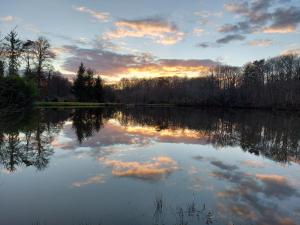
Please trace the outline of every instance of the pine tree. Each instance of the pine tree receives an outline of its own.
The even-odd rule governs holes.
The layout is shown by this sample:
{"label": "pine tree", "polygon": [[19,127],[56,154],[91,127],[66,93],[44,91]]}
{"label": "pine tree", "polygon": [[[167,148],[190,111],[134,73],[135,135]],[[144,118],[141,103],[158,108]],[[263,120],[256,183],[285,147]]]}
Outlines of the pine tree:
{"label": "pine tree", "polygon": [[4,61],[1,61],[0,59],[0,78],[3,78],[4,76],[5,66]]}
{"label": "pine tree", "polygon": [[85,72],[86,70],[82,62],[81,61],[81,65],[79,67],[77,74],[77,76],[74,82],[72,89],[75,96],[78,101],[80,101],[80,102],[85,100],[85,94],[86,96],[85,89]]}
{"label": "pine tree", "polygon": [[95,100],[94,85],[94,74],[95,74],[93,70],[92,69],[88,69],[86,73],[85,80],[86,88],[86,92],[85,92],[87,96],[86,96],[88,101],[93,101]]}
{"label": "pine tree", "polygon": [[95,100],[98,102],[102,102],[103,100],[103,83],[101,78],[99,77],[101,76],[98,76],[95,82],[94,89]]}
{"label": "pine tree", "polygon": [[20,65],[19,58],[21,56],[23,44],[21,40],[18,37],[18,33],[14,30],[12,30],[5,38],[4,48],[8,56],[8,75],[11,76],[17,76],[18,74],[18,70]]}

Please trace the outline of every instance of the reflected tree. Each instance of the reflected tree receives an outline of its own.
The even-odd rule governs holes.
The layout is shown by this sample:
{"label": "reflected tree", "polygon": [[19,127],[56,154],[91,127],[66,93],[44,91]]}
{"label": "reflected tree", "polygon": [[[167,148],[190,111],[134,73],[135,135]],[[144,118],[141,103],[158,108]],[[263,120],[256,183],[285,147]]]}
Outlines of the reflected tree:
{"label": "reflected tree", "polygon": [[19,115],[15,115],[9,118],[0,118],[0,164],[2,164],[4,168],[11,172],[15,171],[19,166],[33,166],[40,170],[46,168],[49,162],[51,156],[54,152],[51,146],[54,136],[58,133],[61,128],[63,123],[68,117],[62,116],[58,122],[55,118],[56,122],[52,122],[53,118],[49,118],[49,115],[55,116],[55,113],[47,113],[43,110],[38,110],[33,112],[29,112]]}
{"label": "reflected tree", "polygon": [[105,118],[106,119],[111,118],[112,114],[114,110],[100,108],[97,108],[93,109],[76,109],[73,114],[72,119],[73,123],[73,127],[77,136],[77,139],[80,144],[86,139],[92,136],[94,132],[99,132],[104,123]]}
{"label": "reflected tree", "polygon": [[199,139],[204,135],[207,139],[207,144],[211,144],[218,148],[222,148],[227,146],[236,147],[240,147],[245,151],[258,155],[262,155],[276,161],[286,163],[292,161],[299,162],[300,154],[300,121],[299,115],[294,113],[287,114],[282,112],[270,113],[259,111],[248,111],[234,110],[230,111],[218,110],[206,110],[191,108],[141,108],[127,109],[121,109],[122,113],[118,114],[118,118],[122,125],[126,126],[135,125],[149,126],[156,127],[157,130],[172,129],[190,129],[199,132]]}

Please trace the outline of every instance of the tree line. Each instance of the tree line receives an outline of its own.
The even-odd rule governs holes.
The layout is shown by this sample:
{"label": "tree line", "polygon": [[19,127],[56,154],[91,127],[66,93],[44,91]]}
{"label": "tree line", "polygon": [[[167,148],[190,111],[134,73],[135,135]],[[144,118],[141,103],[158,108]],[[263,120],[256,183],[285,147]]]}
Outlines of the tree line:
{"label": "tree line", "polygon": [[253,108],[281,108],[288,109],[295,108],[300,109],[300,57],[296,55],[284,55],[265,60],[260,60],[249,63],[241,67],[236,67],[224,65],[220,65],[213,68],[208,76],[195,78],[161,77],[150,79],[122,79],[116,86],[115,91],[116,97],[119,102],[130,103],[170,103],[180,105],[200,105],[211,106]]}
{"label": "tree line", "polygon": [[21,40],[17,32],[13,30],[0,40],[0,107],[22,103],[26,105],[34,100],[49,101],[109,102],[143,104],[160,104],[193,105],[227,107],[258,108],[300,109],[300,56],[291,54],[279,56],[265,60],[257,60],[240,67],[224,65],[219,65],[212,68],[207,76],[194,78],[178,77],[161,77],[149,79],[144,78],[122,79],[114,84],[106,84],[93,69],[85,67],[83,63],[79,66],[76,76],[73,81],[68,80],[59,72],[54,70],[52,65],[55,55],[51,50],[50,42],[45,37],[40,37],[36,40]]}

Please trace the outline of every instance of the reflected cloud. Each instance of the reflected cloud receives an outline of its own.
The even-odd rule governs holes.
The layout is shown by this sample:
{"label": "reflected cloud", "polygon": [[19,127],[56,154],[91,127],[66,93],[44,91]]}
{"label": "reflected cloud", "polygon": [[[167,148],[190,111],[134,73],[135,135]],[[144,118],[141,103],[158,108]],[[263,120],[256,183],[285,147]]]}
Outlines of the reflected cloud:
{"label": "reflected cloud", "polygon": [[123,127],[124,131],[131,134],[145,136],[143,137],[155,138],[156,141],[161,142],[182,143],[198,143],[202,141],[203,139],[205,144],[205,134],[198,131],[187,129],[175,128],[177,129],[169,129],[167,128],[162,130],[158,130],[157,127],[151,126],[140,126],[128,125],[130,126]]}
{"label": "reflected cloud", "polygon": [[299,198],[299,194],[295,187],[292,186],[285,177],[275,174],[258,174],[252,175],[241,171],[237,169],[234,170],[216,171],[210,174],[223,181],[233,185],[233,186],[224,191],[217,192],[217,195],[220,200],[218,207],[222,215],[225,217],[232,214],[238,221],[243,222],[247,218],[250,223],[267,225],[268,224],[273,224],[278,225],[289,224],[293,225],[297,223],[291,219],[291,217],[282,204],[278,204],[274,201],[282,201],[292,197]]}
{"label": "reflected cloud", "polygon": [[112,175],[120,177],[129,177],[136,178],[144,180],[148,180],[155,181],[163,179],[168,175],[175,171],[179,170],[179,166],[177,162],[171,158],[166,156],[160,156],[151,159],[153,160],[146,162],[139,162],[137,161],[125,162],[117,160],[101,159],[105,165],[112,167]]}
{"label": "reflected cloud", "polygon": [[300,197],[299,196],[299,194],[295,188],[289,184],[286,178],[282,176],[275,174],[256,174],[256,179],[260,180],[263,184],[263,188],[262,192],[266,194],[267,196],[271,196],[275,197],[279,199],[283,199],[287,197],[296,196]]}
{"label": "reflected cloud", "polygon": [[193,159],[195,160],[202,161],[204,158],[205,157],[199,156],[194,156]]}
{"label": "reflected cloud", "polygon": [[80,188],[80,187],[92,184],[102,184],[106,182],[105,180],[105,176],[101,174],[95,176],[85,179],[87,180],[77,181],[73,183],[72,182],[72,187]]}
{"label": "reflected cloud", "polygon": [[211,161],[211,164],[223,170],[227,170],[230,171],[238,169],[238,167],[234,165],[225,164],[224,162],[220,161]]}
{"label": "reflected cloud", "polygon": [[240,164],[245,165],[249,167],[256,168],[264,168],[266,165],[266,163],[260,161],[252,160],[244,160],[240,162],[242,163]]}

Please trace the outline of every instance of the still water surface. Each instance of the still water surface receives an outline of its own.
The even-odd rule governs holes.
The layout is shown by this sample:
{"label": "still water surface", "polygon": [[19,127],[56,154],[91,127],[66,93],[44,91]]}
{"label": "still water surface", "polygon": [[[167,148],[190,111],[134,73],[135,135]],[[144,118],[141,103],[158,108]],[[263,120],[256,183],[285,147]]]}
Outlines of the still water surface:
{"label": "still water surface", "polygon": [[0,120],[0,225],[29,225],[33,224],[60,225],[101,224],[105,225],[126,224],[155,224],[176,225],[205,224],[258,224],[287,225],[300,224],[300,116],[296,114],[259,112],[255,111],[232,111],[206,110],[187,108],[129,108],[125,109],[103,108],[92,109],[39,109]]}

